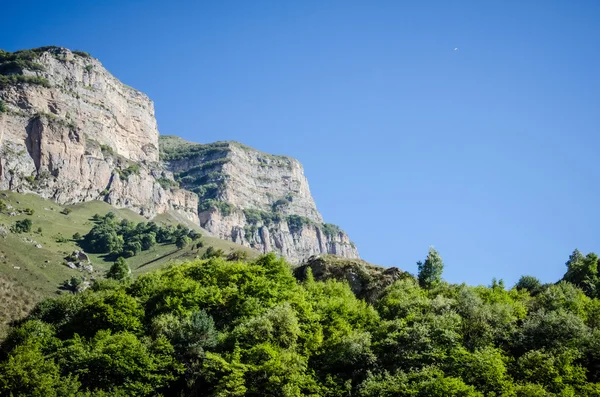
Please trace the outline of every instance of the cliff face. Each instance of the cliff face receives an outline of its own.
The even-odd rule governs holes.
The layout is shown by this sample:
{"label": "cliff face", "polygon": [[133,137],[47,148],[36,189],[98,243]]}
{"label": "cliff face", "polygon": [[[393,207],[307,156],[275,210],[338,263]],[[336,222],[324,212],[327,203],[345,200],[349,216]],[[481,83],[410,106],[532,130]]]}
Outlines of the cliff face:
{"label": "cliff face", "polygon": [[175,137],[161,137],[161,153],[169,170],[173,171],[183,187],[195,191],[201,198],[199,215],[200,225],[218,237],[265,252],[276,251],[296,264],[313,255],[322,254],[333,254],[349,258],[359,258],[358,251],[345,232],[334,225],[324,224],[313,199],[301,165],[297,160],[287,157],[266,154],[236,142],[219,142],[207,145],[192,144]]}
{"label": "cliff face", "polygon": [[130,208],[150,218],[157,214],[172,210],[200,225],[216,236],[265,252],[275,251],[296,263],[316,254],[334,254],[349,258],[358,258],[358,251],[346,234],[336,226],[324,223],[312,197],[301,164],[295,159],[263,153],[236,142],[219,142],[206,145],[192,144],[175,137],[161,137],[160,142],[152,103],[147,96],[121,83],[105,69],[100,62],[86,54],[56,47],[8,53],[0,50],[0,189],[26,193],[31,192],[67,205],[92,200],[102,200],[118,207]]}
{"label": "cliff face", "polygon": [[197,221],[197,196],[184,190],[164,189],[156,178],[168,178],[169,174],[163,170],[158,157],[158,134],[152,102],[144,94],[124,85],[103,68],[100,62],[84,54],[77,54],[61,48],[48,49],[24,52],[15,60],[5,53],[0,55],[0,71],[4,78],[14,78],[0,85],[0,98],[4,108],[0,116],[0,190],[8,189],[20,192],[33,192],[64,204],[92,200],[104,200],[118,207],[128,207],[148,216],[169,210],[177,210],[189,219]]}

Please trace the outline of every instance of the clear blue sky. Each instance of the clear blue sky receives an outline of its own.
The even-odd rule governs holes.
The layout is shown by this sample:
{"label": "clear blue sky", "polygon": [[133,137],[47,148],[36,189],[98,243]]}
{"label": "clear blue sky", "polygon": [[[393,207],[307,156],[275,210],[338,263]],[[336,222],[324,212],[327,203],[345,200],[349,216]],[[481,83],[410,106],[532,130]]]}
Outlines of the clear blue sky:
{"label": "clear blue sky", "polygon": [[442,254],[446,267],[444,275],[448,281],[489,284],[492,277],[503,278],[510,286],[523,274],[533,274],[545,282],[556,281],[565,272],[564,264],[572,250],[600,251],[599,228],[600,223],[598,150],[600,136],[600,2],[596,1],[238,1],[187,2],[143,1],[79,1],[4,3],[0,37],[0,48],[14,50],[52,44],[88,51],[124,82],[143,91],[154,100],[161,134],[175,134],[196,142],[237,140],[267,152],[294,156],[303,163],[316,201],[327,221],[341,225],[356,243],[365,260],[416,272],[416,261],[424,258],[431,244]]}

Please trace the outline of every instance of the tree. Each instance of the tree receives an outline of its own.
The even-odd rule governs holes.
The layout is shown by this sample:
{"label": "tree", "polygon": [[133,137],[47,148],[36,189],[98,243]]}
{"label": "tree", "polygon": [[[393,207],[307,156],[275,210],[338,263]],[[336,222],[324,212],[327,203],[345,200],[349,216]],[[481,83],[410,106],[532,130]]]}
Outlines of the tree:
{"label": "tree", "polygon": [[73,234],[72,238],[74,241],[78,241],[81,240],[82,237],[80,233],[77,232]]}
{"label": "tree", "polygon": [[428,255],[424,263],[420,261],[417,263],[418,269],[418,276],[419,284],[424,288],[430,288],[440,282],[443,271],[444,266],[441,258],[436,250],[432,247],[430,247]]}
{"label": "tree", "polygon": [[153,232],[148,232],[150,233],[143,234],[141,238],[141,244],[142,250],[148,250],[153,247],[156,243],[156,234]]}
{"label": "tree", "polygon": [[584,257],[582,253],[576,249],[569,257],[569,259],[566,263],[567,271],[563,277],[563,280],[567,281],[581,288],[587,295],[592,297],[596,295],[596,287],[599,281],[598,276],[598,255],[591,253]]}
{"label": "tree", "polygon": [[109,270],[106,277],[121,281],[129,278],[131,271],[124,258],[120,256],[114,263]]}
{"label": "tree", "polygon": [[532,276],[525,276],[521,277],[514,287],[521,291],[523,289],[529,291],[533,295],[534,295],[540,292],[542,285],[540,281],[536,278]]}
{"label": "tree", "polygon": [[215,248],[211,246],[210,245],[202,256],[202,259],[218,258],[223,256],[225,252],[221,249],[215,249]]}
{"label": "tree", "polygon": [[178,236],[176,240],[176,244],[177,248],[182,249],[190,244],[192,240],[186,235],[181,235],[183,236]]}
{"label": "tree", "polygon": [[16,223],[11,227],[11,231],[14,233],[26,233],[30,232],[32,227],[32,223],[31,219],[27,218],[25,219],[14,222]]}

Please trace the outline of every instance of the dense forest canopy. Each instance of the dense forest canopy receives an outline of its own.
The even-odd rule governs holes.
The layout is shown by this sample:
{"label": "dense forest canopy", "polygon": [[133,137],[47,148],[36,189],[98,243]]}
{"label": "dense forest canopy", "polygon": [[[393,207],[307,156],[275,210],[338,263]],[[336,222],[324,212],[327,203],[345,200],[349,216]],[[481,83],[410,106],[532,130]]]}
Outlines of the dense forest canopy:
{"label": "dense forest canopy", "polygon": [[333,280],[316,281],[310,272],[303,282],[296,281],[289,265],[271,253],[251,262],[209,258],[140,276],[135,282],[125,276],[95,282],[91,289],[79,294],[70,294],[41,302],[26,319],[13,327],[0,352],[0,394],[19,396],[297,396],[518,396],[600,396],[600,301],[598,297],[597,255],[574,252],[568,260],[565,278],[556,284],[543,285],[532,276],[524,276],[510,291],[494,280],[489,287],[448,284],[441,279],[443,264],[439,254],[432,248],[415,277],[406,272],[372,304],[356,298],[347,283]]}

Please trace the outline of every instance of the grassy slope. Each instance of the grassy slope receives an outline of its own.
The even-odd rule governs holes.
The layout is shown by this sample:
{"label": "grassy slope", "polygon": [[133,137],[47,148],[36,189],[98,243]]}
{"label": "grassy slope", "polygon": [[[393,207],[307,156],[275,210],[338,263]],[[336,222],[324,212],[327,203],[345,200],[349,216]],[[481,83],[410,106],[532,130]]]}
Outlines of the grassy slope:
{"label": "grassy slope", "polygon": [[[20,317],[39,300],[61,292],[58,288],[63,282],[73,276],[102,277],[112,263],[104,260],[102,255],[89,254],[95,270],[92,274],[69,268],[63,264],[66,255],[80,248],[70,237],[75,233],[86,234],[94,225],[90,219],[96,213],[103,215],[111,211],[115,212],[118,216],[135,222],[143,222],[148,220],[128,209],[117,209],[104,202],[96,201],[67,206],[62,206],[34,195],[24,195],[11,192],[0,192],[0,199],[12,206],[16,209],[32,208],[35,212],[32,216],[0,214],[0,224],[7,230],[17,220],[31,218],[33,224],[32,233],[14,234],[10,233],[4,238],[0,238],[0,299],[2,303],[0,310],[0,339],[7,321]],[[173,245],[159,245],[134,257],[127,260],[134,276],[160,268],[169,263],[184,261],[202,255],[208,246],[222,249],[227,253],[236,250],[248,251],[250,258],[257,257],[257,252],[230,242],[207,236],[203,233],[204,248],[198,249],[186,248],[180,251]],[[182,224],[203,232],[198,226],[174,214],[161,214],[153,220],[160,224]],[[60,234],[70,240],[64,243],[56,243],[56,237]],[[62,209],[68,207],[73,211],[68,215],[61,214]],[[40,226],[43,233],[35,233]],[[36,248],[35,244],[41,244],[42,248]]]}

